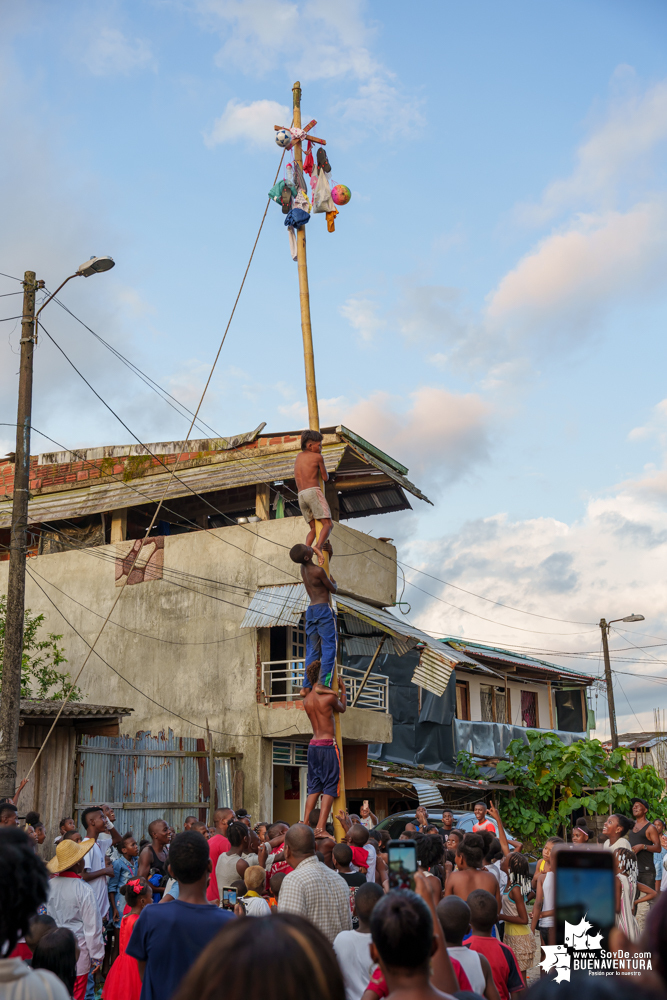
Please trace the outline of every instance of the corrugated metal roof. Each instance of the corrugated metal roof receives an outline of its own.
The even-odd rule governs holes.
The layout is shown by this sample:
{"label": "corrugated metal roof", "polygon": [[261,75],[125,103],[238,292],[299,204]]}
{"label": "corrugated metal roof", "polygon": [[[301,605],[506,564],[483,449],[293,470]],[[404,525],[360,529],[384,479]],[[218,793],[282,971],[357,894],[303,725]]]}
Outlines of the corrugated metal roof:
{"label": "corrugated metal roof", "polygon": [[530,657],[510,652],[501,648],[488,646],[452,639],[443,639],[439,641],[453,648],[467,652],[471,657],[478,656],[498,662],[505,662],[542,672],[549,672],[568,675],[592,681],[596,678],[569,667],[563,667]]}
{"label": "corrugated metal roof", "polygon": [[[361,601],[337,594],[333,600],[338,610],[349,613],[371,626],[387,633],[392,637],[393,650],[399,657],[420,644],[424,644],[419,663],[411,681],[440,697],[444,692],[456,663],[466,663],[478,669],[478,664],[460,651],[445,646],[417,628],[395,617],[388,612]],[[241,627],[267,627],[293,624],[308,606],[308,599],[302,583],[258,588],[252,598]]]}
{"label": "corrugated metal roof", "polygon": [[307,608],[309,601],[303,583],[293,583],[259,588],[253,596],[241,624],[241,628],[257,628],[277,626],[291,626],[297,624],[300,617]]}
{"label": "corrugated metal roof", "polygon": [[409,781],[413,786],[417,794],[420,806],[431,808],[443,807],[444,804],[441,792],[435,782],[411,777]]}
{"label": "corrugated metal roof", "polygon": [[412,682],[440,697],[444,693],[455,665],[441,655],[428,645],[421,653],[419,662],[413,674]]}
{"label": "corrugated metal roof", "polygon": [[141,444],[114,445],[70,451],[62,451],[50,453],[43,453],[37,456],[37,465],[65,464],[74,461],[87,460],[91,461],[107,458],[146,455],[150,453],[160,455],[230,450],[255,441],[267,423],[263,421],[255,430],[230,437],[175,441]]}
{"label": "corrugated metal roof", "polygon": [[[29,503],[29,524],[91,514],[125,507],[158,502],[164,496],[166,500],[189,495],[194,492],[199,494],[292,477],[294,472],[294,451],[282,453],[243,457],[183,470],[172,478],[171,471],[137,478],[127,483],[117,480],[62,492],[35,496]],[[323,447],[323,455],[327,471],[335,471],[347,447],[343,443]],[[12,499],[0,502],[0,527],[10,526]]]}
{"label": "corrugated metal roof", "polygon": [[[643,747],[650,748],[662,743],[667,743],[667,733],[661,732],[648,732],[644,733],[633,733],[623,734],[618,736],[618,745],[630,749],[634,749]],[[602,746],[611,746],[611,741],[605,741]]]}
{"label": "corrugated metal roof", "polygon": [[[77,751],[78,791],[78,805],[86,803],[156,803],[155,808],[148,805],[135,809],[116,808],[116,828],[124,832],[132,830],[137,838],[145,835],[149,824],[153,819],[163,818],[178,829],[182,828],[186,816],[194,810],[191,805],[169,808],[160,807],[157,803],[199,803],[203,800],[200,765],[205,770],[208,766],[207,758],[164,756],[163,751],[197,751],[197,737],[177,737],[170,731],[153,737],[150,733],[141,733],[136,738],[128,737],[81,736],[81,748]],[[86,752],[87,748],[125,751],[125,753]],[[144,753],[132,754],[136,751],[153,751],[154,755]]]}
{"label": "corrugated metal roof", "polygon": [[421,651],[419,663],[413,674],[412,682],[440,697],[445,692],[452,671],[458,663],[466,663],[474,667],[478,666],[474,660],[470,660],[463,652],[450,648],[445,652],[442,644],[417,627],[410,625],[407,621],[398,619],[386,610],[378,609],[359,601],[337,595],[336,600],[338,607],[379,626],[391,635],[394,647],[402,648],[404,653],[418,644],[424,644],[425,648]]}
{"label": "corrugated metal roof", "polygon": [[[111,717],[126,716],[133,712],[133,708],[107,706],[91,704],[67,702],[61,715],[66,717],[105,716]],[[22,699],[20,703],[20,715],[28,717],[51,717],[56,715],[60,709],[62,703],[58,701],[41,701]]]}

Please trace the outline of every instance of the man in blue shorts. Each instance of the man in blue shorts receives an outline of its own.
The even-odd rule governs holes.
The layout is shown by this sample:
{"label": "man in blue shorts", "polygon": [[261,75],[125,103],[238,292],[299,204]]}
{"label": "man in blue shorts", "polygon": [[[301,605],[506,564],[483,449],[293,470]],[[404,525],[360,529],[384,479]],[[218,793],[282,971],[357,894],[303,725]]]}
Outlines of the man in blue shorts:
{"label": "man in blue shorts", "polygon": [[338,748],[335,741],[334,712],[345,713],[347,705],[346,691],[343,680],[339,678],[340,697],[318,681],[321,664],[315,659],[306,669],[309,686],[304,701],[304,707],[313,728],[313,737],[308,748],[308,770],[307,793],[304,823],[308,821],[311,810],[315,808],[318,797],[322,795],[318,825],[314,832],[316,837],[326,835],[326,826],[332,804],[339,794],[340,778],[340,761]]}
{"label": "man in blue shorts", "polygon": [[[328,576],[322,568],[313,563],[313,547],[303,544],[297,544],[290,551],[290,558],[301,565],[302,580],[310,600],[310,605],[306,612],[305,628],[306,634],[306,673],[302,695],[311,685],[308,676],[307,669],[310,663],[316,660],[320,663],[319,681],[326,687],[330,687],[336,661],[337,647],[337,617],[331,605],[331,594],[336,593],[337,585],[332,576]],[[326,542],[323,549],[332,557],[333,553],[330,543]]]}

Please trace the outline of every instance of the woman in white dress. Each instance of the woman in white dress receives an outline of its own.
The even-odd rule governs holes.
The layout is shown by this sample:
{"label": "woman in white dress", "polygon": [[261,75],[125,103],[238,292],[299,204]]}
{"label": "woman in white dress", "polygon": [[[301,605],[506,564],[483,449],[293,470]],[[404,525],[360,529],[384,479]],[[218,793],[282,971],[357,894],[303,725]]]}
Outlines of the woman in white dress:
{"label": "woman in white dress", "polygon": [[638,887],[640,894],[637,902],[647,902],[654,898],[656,894],[654,890],[638,882],[638,867],[636,857],[633,851],[626,848],[617,848],[614,852],[617,884],[616,915],[616,924],[627,936],[631,942],[637,941],[641,935],[640,929],[634,913],[635,900]]}

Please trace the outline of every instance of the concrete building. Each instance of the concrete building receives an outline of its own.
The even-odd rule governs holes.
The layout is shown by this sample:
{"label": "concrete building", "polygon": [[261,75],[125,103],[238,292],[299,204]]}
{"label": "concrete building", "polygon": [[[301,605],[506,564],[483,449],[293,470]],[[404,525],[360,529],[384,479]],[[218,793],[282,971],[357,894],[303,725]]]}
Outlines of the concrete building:
{"label": "concrete building", "polygon": [[[173,739],[202,740],[216,773],[215,789],[229,788],[237,805],[245,804],[255,818],[297,818],[304,796],[303,767],[310,728],[297,695],[303,668],[304,637],[300,617],[305,607],[298,567],[289,560],[289,548],[305,537],[306,527],[298,511],[292,465],[300,447],[299,432],[265,435],[262,427],[232,439],[109,447],[36,456],[31,461],[30,531],[26,607],[45,615],[48,630],[62,635],[70,673],[75,676],[124,582],[126,587],[79,681],[86,702],[97,705],[132,705],[131,731],[159,740],[147,746],[112,736],[92,736],[77,744],[76,753],[96,780],[77,782],[77,811],[92,802],[112,799],[121,825],[128,826],[139,805],[178,822],[183,808],[212,806],[208,776],[177,798],[149,789],[151,769],[168,767],[177,753],[206,757],[201,747],[174,749]],[[325,488],[333,516],[334,572],[350,618],[379,613],[396,600],[396,551],[390,539],[377,539],[341,522],[374,513],[410,509],[408,495],[427,500],[406,477],[408,469],[344,427],[324,429],[323,456],[336,481]],[[367,786],[367,745],[391,741],[386,678],[373,677],[342,721],[347,787]],[[104,768],[93,768],[94,753],[148,759],[142,788],[104,784]],[[0,464],[5,500],[0,503],[0,544],[8,545],[13,477],[13,455]],[[132,560],[161,498],[159,517],[137,564]],[[363,673],[342,666],[352,697],[359,690]],[[282,612],[262,625],[256,606]],[[0,592],[6,592],[7,550],[0,564]],[[452,657],[436,657],[451,674]]]}
{"label": "concrete building", "polygon": [[[64,814],[104,801],[114,805],[119,827],[141,833],[159,815],[179,828],[188,812],[205,819],[216,805],[246,806],[254,819],[295,821],[303,814],[307,742],[312,732],[298,695],[303,675],[305,592],[288,550],[307,533],[298,508],[293,469],[301,432],[267,434],[262,426],[236,438],[108,447],[36,456],[31,461],[30,527],[26,606],[45,615],[47,631],[61,634],[70,673],[76,675],[123,586],[122,594],[79,680],[84,702],[62,718],[70,727],[58,733],[60,750],[58,806]],[[323,457],[333,480],[325,487],[334,522],[332,571],[337,581],[341,669],[352,705],[342,719],[346,795],[351,807],[377,792],[374,811],[381,817],[405,798],[405,787],[386,779],[369,758],[452,771],[459,747],[489,756],[500,755],[509,740],[530,727],[564,730],[570,738],[581,738],[586,727],[584,689],[593,679],[490,647],[434,639],[389,610],[396,604],[397,554],[390,538],[376,538],[347,523],[372,514],[410,509],[408,497],[428,500],[407,478],[408,469],[345,427],[324,428]],[[0,465],[0,546],[8,545],[13,481],[13,455]],[[117,728],[105,730],[81,724],[88,707],[130,705],[133,709],[98,708]],[[42,769],[24,801],[45,802],[49,777]],[[0,549],[0,592],[6,592],[7,550]],[[37,752],[38,729],[33,726],[22,758]],[[134,557],[160,502],[156,523],[136,563]],[[39,708],[40,725],[50,711]]]}

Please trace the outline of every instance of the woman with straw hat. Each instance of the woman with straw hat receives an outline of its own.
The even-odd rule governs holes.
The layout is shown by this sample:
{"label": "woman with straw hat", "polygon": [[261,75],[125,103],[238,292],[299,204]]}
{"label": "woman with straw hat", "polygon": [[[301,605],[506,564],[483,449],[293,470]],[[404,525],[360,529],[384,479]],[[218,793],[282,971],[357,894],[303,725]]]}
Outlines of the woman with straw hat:
{"label": "woman with straw hat", "polygon": [[48,862],[47,867],[54,876],[49,883],[49,897],[46,905],[47,913],[54,918],[59,926],[69,928],[76,937],[80,950],[73,993],[74,1000],[84,1000],[89,972],[95,972],[101,964],[104,954],[103,926],[96,898],[89,884],[81,878],[84,867],[84,859],[95,843],[91,838],[79,844],[66,838],[57,844],[55,856]]}

